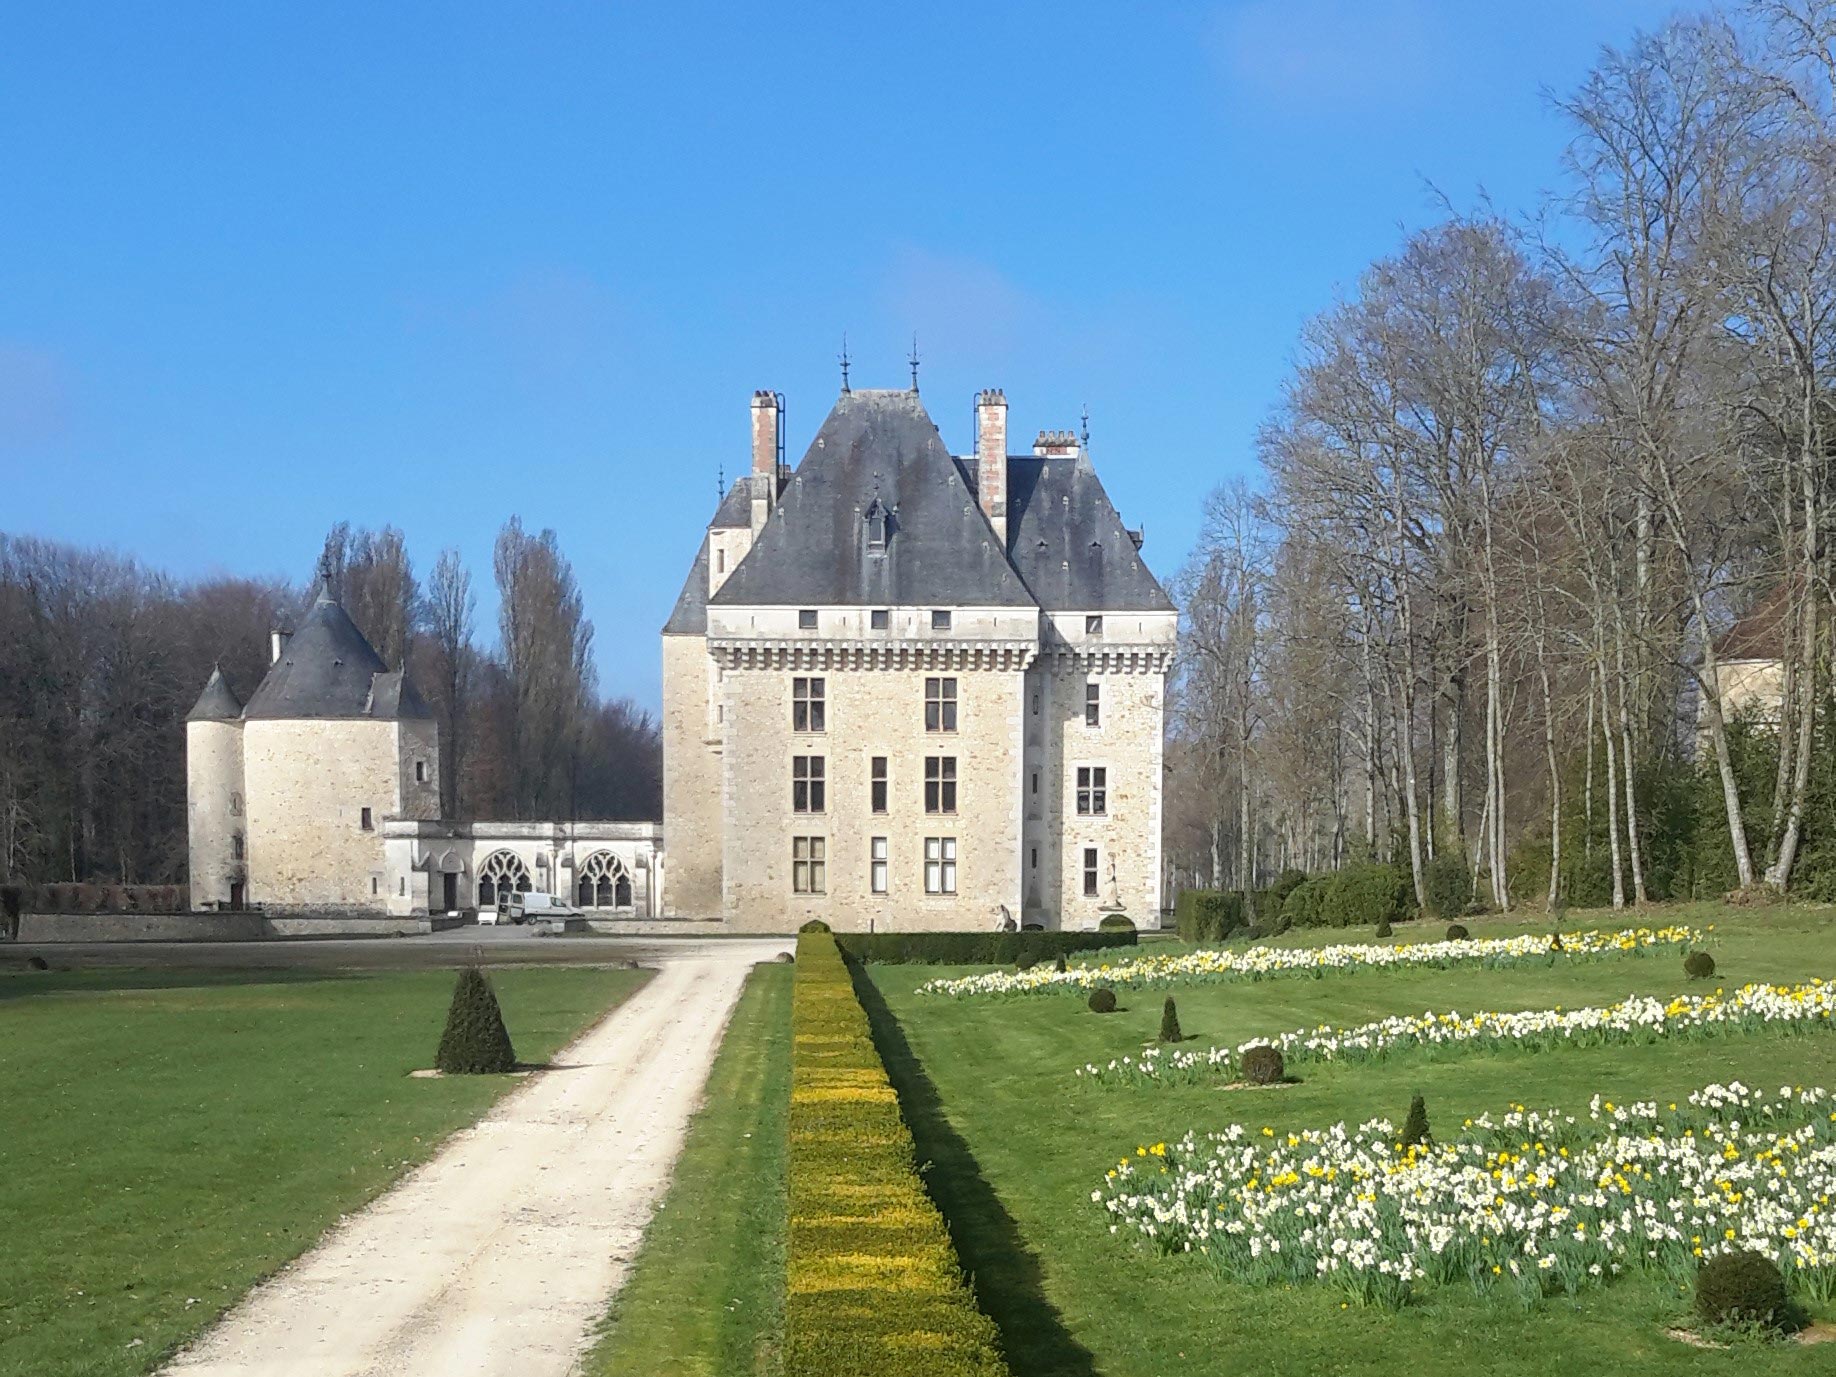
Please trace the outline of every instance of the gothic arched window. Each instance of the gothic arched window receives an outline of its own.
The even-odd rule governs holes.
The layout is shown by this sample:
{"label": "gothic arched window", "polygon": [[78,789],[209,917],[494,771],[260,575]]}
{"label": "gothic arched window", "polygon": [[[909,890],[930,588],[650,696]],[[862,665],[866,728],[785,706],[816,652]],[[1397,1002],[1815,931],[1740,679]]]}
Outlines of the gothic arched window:
{"label": "gothic arched window", "polygon": [[502,897],[529,892],[532,887],[529,872],[520,858],[511,851],[501,850],[491,854],[478,868],[478,904],[480,908],[494,907]]}
{"label": "gothic arched window", "polygon": [[630,908],[633,903],[631,878],[622,860],[611,852],[602,851],[592,854],[581,867],[577,887],[577,905],[583,908]]}

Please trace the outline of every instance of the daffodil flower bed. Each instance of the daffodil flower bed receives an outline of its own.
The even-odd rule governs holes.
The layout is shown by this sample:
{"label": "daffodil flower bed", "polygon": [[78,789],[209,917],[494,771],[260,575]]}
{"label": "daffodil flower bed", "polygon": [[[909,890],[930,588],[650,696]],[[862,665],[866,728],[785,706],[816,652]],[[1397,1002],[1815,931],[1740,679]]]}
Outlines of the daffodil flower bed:
{"label": "daffodil flower bed", "polygon": [[1322,1025],[1228,1046],[1194,1049],[1150,1047],[1139,1054],[1085,1065],[1076,1074],[1101,1083],[1181,1085],[1238,1080],[1240,1055],[1253,1045],[1270,1044],[1281,1050],[1285,1063],[1377,1060],[1398,1052],[1465,1044],[1540,1049],[1650,1043],[1667,1039],[1772,1030],[1828,1030],[1836,1026],[1836,982],[1815,980],[1794,986],[1749,984],[1734,992],[1663,999],[1637,995],[1608,1006],[1480,1013],[1436,1012],[1391,1017],[1344,1028]]}
{"label": "daffodil flower bed", "polygon": [[1679,1104],[1592,1102],[1584,1119],[1518,1105],[1499,1118],[1470,1119],[1451,1141],[1405,1147],[1388,1120],[1287,1134],[1235,1125],[1224,1132],[1143,1146],[1109,1173],[1092,1197],[1108,1214],[1111,1229],[1164,1253],[1202,1252],[1228,1277],[1253,1284],[1317,1281],[1341,1287],[1360,1301],[1401,1305],[1420,1285],[1461,1284],[1531,1302],[1549,1293],[1573,1294],[1631,1272],[1688,1284],[1703,1258],[1725,1251],[1752,1249],[1776,1260],[1799,1294],[1827,1301],[1836,1295],[1836,1115],[1827,1089],[1783,1087],[1774,1095],[1735,1084],[1707,1086]]}
{"label": "daffodil flower bed", "polygon": [[1150,956],[1112,963],[1074,965],[1061,972],[1042,966],[1020,971],[998,971],[924,983],[917,992],[951,997],[1024,995],[1060,991],[1085,991],[1100,985],[1140,988],[1199,983],[1396,968],[1500,967],[1538,961],[1576,960],[1660,952],[1675,953],[1701,941],[1701,933],[1684,925],[1655,928],[1631,928],[1613,932],[1585,931],[1562,934],[1559,945],[1544,935],[1527,934],[1506,938],[1477,938],[1402,944],[1338,944],[1321,947],[1256,946],[1243,949],[1204,949],[1171,956]]}

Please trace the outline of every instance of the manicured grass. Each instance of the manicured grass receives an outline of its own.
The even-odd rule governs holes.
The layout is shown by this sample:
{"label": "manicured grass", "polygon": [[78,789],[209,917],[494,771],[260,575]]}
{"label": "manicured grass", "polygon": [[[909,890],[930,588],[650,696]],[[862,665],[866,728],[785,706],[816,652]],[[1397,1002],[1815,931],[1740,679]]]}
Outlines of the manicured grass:
{"label": "manicured grass", "polygon": [[[1164,991],[1121,991],[1122,1012],[1094,1016],[1076,994],[951,1000],[914,994],[940,968],[874,966],[876,1031],[960,1253],[1018,1377],[1171,1377],[1175,1374],[1383,1374],[1470,1377],[1474,1374],[1791,1374],[1829,1371],[1830,1347],[1745,1346],[1726,1353],[1687,1348],[1662,1332],[1686,1311],[1689,1298],[1637,1277],[1529,1310],[1455,1289],[1432,1290],[1401,1311],[1346,1306],[1342,1291],[1315,1285],[1254,1288],[1226,1280],[1201,1257],[1161,1258],[1113,1234],[1090,1195],[1108,1167],[1138,1146],[1239,1121],[1280,1131],[1386,1115],[1400,1123],[1413,1091],[1424,1093],[1431,1121],[1453,1131],[1464,1117],[1518,1102],[1583,1110],[1589,1098],[1671,1098],[1711,1080],[1836,1085],[1836,1036],[1763,1034],[1667,1045],[1531,1052],[1406,1054],[1375,1064],[1299,1067],[1302,1083],[1279,1090],[1098,1086],[1078,1081],[1073,1067],[1138,1049],[1155,1038]],[[1715,925],[1707,943],[1721,969],[1716,981],[1690,983],[1673,955],[1486,970],[1382,971],[1174,988],[1182,1025],[1197,1047],[1326,1022],[1347,1023],[1429,1009],[1514,1009],[1610,1002],[1634,993],[1669,994],[1744,983],[1836,977],[1836,910],[1694,906],[1649,912],[1642,921]],[[1536,919],[1469,922],[1475,937],[1550,926]],[[1633,915],[1570,913],[1566,928],[1629,926]],[[1438,937],[1439,924],[1398,925],[1396,941]],[[1298,940],[1368,940],[1368,933],[1339,931]]]}
{"label": "manicured grass", "polygon": [[[0,1375],[103,1377],[149,1371],[258,1281],[310,1246],[339,1215],[361,1206],[520,1081],[507,1076],[409,1080],[407,1072],[432,1064],[454,982],[450,970],[348,976],[260,972],[84,971],[0,977]],[[520,1059],[539,1063],[648,978],[640,970],[498,969],[490,973]]]}
{"label": "manicured grass", "polygon": [[786,1121],[791,1071],[791,966],[771,964],[755,967],[730,1022],[708,1082],[704,1104],[692,1124],[668,1194],[648,1230],[633,1271],[615,1301],[604,1334],[584,1366],[593,1377],[740,1377],[781,1372],[786,1223]]}

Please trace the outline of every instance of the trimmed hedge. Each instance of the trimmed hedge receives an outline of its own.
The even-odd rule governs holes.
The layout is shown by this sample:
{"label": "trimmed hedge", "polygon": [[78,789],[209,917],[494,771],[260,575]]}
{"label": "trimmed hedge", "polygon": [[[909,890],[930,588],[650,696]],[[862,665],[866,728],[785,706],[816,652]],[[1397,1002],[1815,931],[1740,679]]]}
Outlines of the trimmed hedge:
{"label": "trimmed hedge", "polygon": [[1038,961],[1069,953],[1137,945],[1138,935],[1133,929],[1121,932],[1074,931],[855,933],[837,935],[836,940],[847,958],[861,962],[894,964],[1015,965],[1024,954]]}
{"label": "trimmed hedge", "polygon": [[1124,914],[1112,913],[1106,915],[1099,920],[1098,929],[1104,932],[1136,932],[1136,924]]}
{"label": "trimmed hedge", "polygon": [[940,1214],[926,1193],[916,1167],[914,1147],[836,938],[813,933],[799,940],[792,1000],[793,1069],[788,1128],[789,1232],[786,1281],[784,1371],[797,1377],[1008,1377],[993,1323],[977,1307]]}
{"label": "trimmed hedge", "polygon": [[1242,891],[1216,891],[1182,890],[1176,900],[1175,911],[1178,936],[1183,941],[1194,943],[1213,943],[1225,940],[1245,923],[1245,899]]}

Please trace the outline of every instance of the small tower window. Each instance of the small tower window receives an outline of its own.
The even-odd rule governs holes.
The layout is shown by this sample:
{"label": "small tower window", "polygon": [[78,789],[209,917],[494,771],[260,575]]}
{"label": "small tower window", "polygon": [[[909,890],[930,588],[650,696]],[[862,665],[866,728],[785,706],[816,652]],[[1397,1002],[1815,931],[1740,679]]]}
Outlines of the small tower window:
{"label": "small tower window", "polygon": [[371,807],[363,807],[360,811],[360,829],[366,831],[373,831],[373,815]]}
{"label": "small tower window", "polygon": [[418,759],[414,763],[414,772],[416,783],[426,783],[426,761]]}
{"label": "small tower window", "polygon": [[947,631],[951,629],[952,621],[952,613],[948,610],[938,609],[931,612],[931,630],[936,631]]}
{"label": "small tower window", "polygon": [[1094,614],[1085,616],[1085,629],[1087,635],[1100,636],[1103,631],[1103,616]]}
{"label": "small tower window", "polygon": [[245,859],[245,842],[242,833],[233,833],[231,840],[232,859],[239,861]]}
{"label": "small tower window", "polygon": [[229,797],[228,811],[232,817],[241,817],[243,810],[243,799],[241,793],[233,791]]}
{"label": "small tower window", "polygon": [[814,609],[801,609],[798,614],[799,630],[816,630],[818,625],[818,612]]}
{"label": "small tower window", "polygon": [[890,614],[889,609],[873,609],[870,615],[870,621],[871,629],[877,631],[888,630],[890,626]]}

